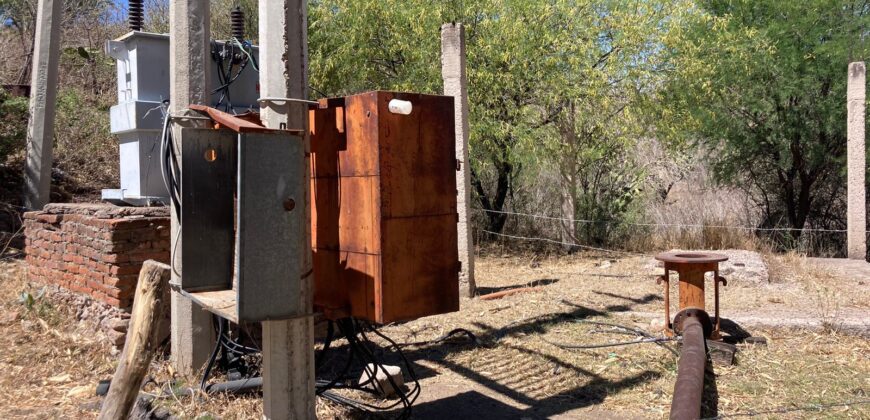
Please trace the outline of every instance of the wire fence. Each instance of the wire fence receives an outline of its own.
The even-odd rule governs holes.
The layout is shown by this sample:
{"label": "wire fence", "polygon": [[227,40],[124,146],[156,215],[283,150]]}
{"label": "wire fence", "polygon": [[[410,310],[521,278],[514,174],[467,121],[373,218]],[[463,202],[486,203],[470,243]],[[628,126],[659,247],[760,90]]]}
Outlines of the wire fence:
{"label": "wire fence", "polygon": [[545,242],[560,245],[575,247],[583,249],[616,254],[636,256],[649,256],[650,254],[610,249],[580,244],[573,242],[567,242],[549,239],[547,238],[527,237],[494,232],[480,228],[480,231],[489,234],[507,238],[531,241]]}
{"label": "wire fence", "polygon": [[[471,211],[480,214],[501,214],[517,219],[554,221],[587,224],[617,225],[641,228],[652,228],[659,232],[673,231],[677,236],[669,233],[644,245],[627,247],[642,251],[667,247],[709,248],[734,247],[745,248],[739,243],[733,243],[734,238],[740,241],[739,236],[732,236],[728,238],[720,237],[717,243],[715,233],[711,243],[707,238],[707,229],[748,233],[755,232],[779,232],[785,234],[792,232],[804,233],[800,242],[768,238],[773,249],[794,249],[812,254],[827,256],[835,256],[845,251],[845,244],[838,239],[832,239],[819,242],[813,239],[813,233],[841,235],[848,232],[847,229],[772,227],[760,227],[730,224],[669,223],[636,222],[617,220],[599,220],[571,218],[503,210],[489,210],[472,206]],[[516,241],[541,243],[575,249],[581,249],[617,255],[638,256],[650,256],[654,254],[627,250],[617,244],[618,249],[610,248],[600,245],[595,246],[578,241],[577,236],[558,233],[560,239],[546,237],[563,230],[559,228],[544,228],[533,225],[533,229],[508,230],[494,231],[490,229],[478,227],[474,229],[478,233],[509,240]],[[700,240],[694,236],[687,237],[682,235],[696,235],[696,233],[704,236]],[[864,230],[866,236],[870,231]]]}
{"label": "wire fence", "polygon": [[[729,229],[749,231],[792,231],[815,232],[846,233],[847,229],[806,228],[774,227],[766,228],[760,227],[733,225],[703,224],[655,223],[644,223],[630,222],[615,220],[601,220],[579,219],[559,217],[535,214],[494,210],[490,210],[479,208],[471,208],[472,211],[483,213],[503,214],[507,215],[528,217],[538,219],[564,221],[579,223],[594,224],[618,224],[642,227],[659,227],[682,228],[710,228]],[[870,233],[870,230],[865,230],[864,233]]]}

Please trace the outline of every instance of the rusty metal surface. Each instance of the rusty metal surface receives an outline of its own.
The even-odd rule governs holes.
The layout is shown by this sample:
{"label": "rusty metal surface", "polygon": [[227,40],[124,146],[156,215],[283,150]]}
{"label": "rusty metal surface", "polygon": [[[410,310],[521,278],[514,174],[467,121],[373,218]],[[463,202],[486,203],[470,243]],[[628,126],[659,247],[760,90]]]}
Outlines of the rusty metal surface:
{"label": "rusty metal surface", "polygon": [[683,324],[683,336],[682,345],[670,414],[670,420],[694,420],[700,418],[704,384],[704,378],[706,362],[706,345],[703,326],[697,317],[687,317]]}
{"label": "rusty metal surface", "polygon": [[728,256],[715,253],[688,251],[679,251],[677,252],[668,252],[660,253],[655,256],[655,259],[661,261],[668,263],[687,264],[692,264],[715,263],[722,262],[728,260]]}
{"label": "rusty metal surface", "polygon": [[297,135],[302,133],[301,129],[276,130],[267,128],[260,124],[259,114],[251,112],[239,115],[233,115],[208,106],[203,105],[193,104],[190,109],[207,114],[219,127],[222,126],[232,130],[238,133],[257,133],[278,132],[282,131]]}
{"label": "rusty metal surface", "polygon": [[679,331],[676,317],[672,326],[670,318],[669,295],[670,271],[678,272],[679,311],[685,311],[689,309],[705,310],[705,273],[713,272],[714,284],[714,322],[711,322],[713,328],[706,328],[705,336],[714,340],[720,340],[719,283],[726,284],[725,278],[719,276],[718,267],[719,262],[729,260],[726,255],[708,252],[688,251],[663,252],[654,257],[658,260],[664,262],[664,275],[656,280],[659,284],[664,283],[665,305],[665,313],[666,321],[664,330],[666,334],[671,335]]}
{"label": "rusty metal surface", "polygon": [[[458,310],[458,253],[456,243],[456,203],[453,101],[451,97],[391,92],[367,92],[342,98],[322,100],[317,108],[310,110],[312,185],[312,244],[314,251],[315,305],[329,317],[347,313],[379,323],[406,320]],[[410,100],[414,105],[411,115],[389,113],[388,104],[391,99]]]}
{"label": "rusty metal surface", "polygon": [[714,325],[709,315],[704,310],[697,308],[686,308],[677,313],[674,318],[673,327],[674,331],[678,334],[683,334],[686,327],[686,323],[688,319],[696,319],[701,323],[704,333],[704,337],[709,337],[713,330]]}

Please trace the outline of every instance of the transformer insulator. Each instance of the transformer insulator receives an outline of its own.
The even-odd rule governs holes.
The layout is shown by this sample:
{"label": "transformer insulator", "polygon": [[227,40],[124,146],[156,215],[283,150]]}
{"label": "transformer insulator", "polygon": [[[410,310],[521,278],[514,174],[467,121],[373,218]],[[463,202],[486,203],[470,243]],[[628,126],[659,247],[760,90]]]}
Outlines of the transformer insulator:
{"label": "transformer insulator", "polygon": [[230,16],[232,36],[242,42],[245,38],[245,31],[244,12],[237,5],[231,12]]}
{"label": "transformer insulator", "polygon": [[129,28],[134,31],[141,31],[144,19],[144,0],[129,0],[128,5],[128,14]]}

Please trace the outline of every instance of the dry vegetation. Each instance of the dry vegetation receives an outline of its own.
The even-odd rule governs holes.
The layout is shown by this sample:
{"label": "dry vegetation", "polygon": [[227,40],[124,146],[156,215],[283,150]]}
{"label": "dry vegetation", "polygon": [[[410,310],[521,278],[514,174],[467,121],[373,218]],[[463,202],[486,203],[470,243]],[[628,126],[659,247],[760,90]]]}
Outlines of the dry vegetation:
{"label": "dry vegetation", "polygon": [[[532,283],[541,289],[492,301],[464,300],[461,312],[386,327],[382,330],[401,343],[427,341],[458,327],[466,328],[478,336],[478,346],[460,338],[451,342],[406,347],[406,351],[421,378],[423,392],[414,410],[419,418],[479,416],[484,409],[488,417],[521,418],[608,416],[635,418],[661,418],[667,416],[675,374],[676,358],[666,349],[650,344],[592,350],[563,350],[546,341],[589,344],[634,338],[583,321],[602,320],[645,329],[661,312],[660,290],[651,277],[658,270],[645,256],[617,257],[588,254],[557,258],[484,256],[478,260],[478,278],[483,293]],[[729,414],[849,402],[857,404],[764,415],[760,418],[867,418],[870,414],[870,344],[866,322],[870,292],[862,279],[851,279],[822,269],[796,255],[770,258],[771,284],[754,286],[731,283],[725,290],[722,305],[726,317],[733,315],[750,334],[767,338],[768,346],[740,345],[736,366],[715,368],[715,387],[704,413]],[[116,362],[109,348],[87,323],[76,323],[74,315],[48,298],[37,299],[30,309],[17,300],[21,290],[37,294],[37,286],[25,284],[23,263],[5,262],[0,280],[0,322],[4,331],[0,366],[7,374],[0,376],[0,386],[8,401],[0,407],[0,418],[84,418],[95,415],[100,401],[94,394],[96,381],[110,377]],[[259,395],[237,397],[165,398],[156,402],[182,418],[258,418],[261,409]],[[343,418],[361,416],[319,400],[317,410],[320,418]],[[174,375],[167,361],[155,361],[151,374],[158,384],[165,385]],[[196,383],[196,379],[175,376],[177,387]],[[803,316],[808,322],[796,326],[788,320]],[[859,325],[859,329],[837,329],[837,325]],[[159,386],[150,384],[145,391],[156,393]]]}

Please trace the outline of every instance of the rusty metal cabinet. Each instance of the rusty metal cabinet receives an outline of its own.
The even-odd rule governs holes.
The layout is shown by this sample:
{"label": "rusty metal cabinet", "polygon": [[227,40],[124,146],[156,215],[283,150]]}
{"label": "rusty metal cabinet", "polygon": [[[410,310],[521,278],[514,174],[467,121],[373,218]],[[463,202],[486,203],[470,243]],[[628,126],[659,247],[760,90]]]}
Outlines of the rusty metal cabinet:
{"label": "rusty metal cabinet", "polygon": [[[314,306],[332,319],[351,316],[380,323],[406,320],[459,310],[458,277],[459,266],[457,246],[456,172],[453,97],[378,91],[320,101],[321,105],[310,111],[312,181],[311,186],[312,237],[315,286]],[[390,112],[389,103],[394,99],[409,101],[414,106],[408,115]]]}

